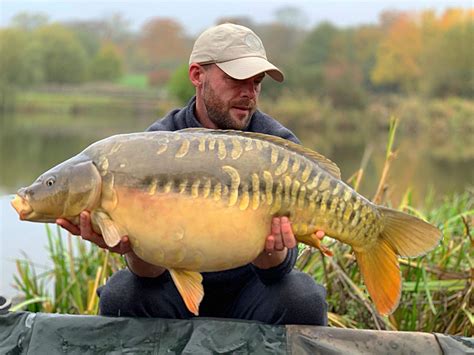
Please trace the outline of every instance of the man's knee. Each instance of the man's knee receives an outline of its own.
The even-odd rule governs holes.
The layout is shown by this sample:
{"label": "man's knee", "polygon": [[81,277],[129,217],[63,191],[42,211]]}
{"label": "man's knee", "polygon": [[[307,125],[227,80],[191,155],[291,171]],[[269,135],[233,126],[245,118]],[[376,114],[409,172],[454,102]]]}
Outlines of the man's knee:
{"label": "man's knee", "polygon": [[322,285],[316,283],[312,277],[305,273],[294,270],[283,279],[281,283],[280,296],[280,301],[284,303],[285,313],[284,320],[286,324],[299,324],[322,325],[327,325],[327,313],[326,290]]}
{"label": "man's knee", "polygon": [[124,315],[126,316],[131,315],[130,305],[133,304],[133,300],[139,299],[135,293],[136,289],[134,286],[134,275],[128,270],[120,270],[111,276],[111,277],[104,286],[100,287],[97,292],[99,297],[99,306],[101,315],[118,316]]}
{"label": "man's knee", "polygon": [[138,277],[133,274],[128,269],[119,271],[110,278],[105,286],[98,291],[100,299],[99,306],[101,315],[117,316],[150,317],[185,319],[189,318],[191,314],[187,309],[171,279],[170,275],[166,273],[156,278],[148,278]]}

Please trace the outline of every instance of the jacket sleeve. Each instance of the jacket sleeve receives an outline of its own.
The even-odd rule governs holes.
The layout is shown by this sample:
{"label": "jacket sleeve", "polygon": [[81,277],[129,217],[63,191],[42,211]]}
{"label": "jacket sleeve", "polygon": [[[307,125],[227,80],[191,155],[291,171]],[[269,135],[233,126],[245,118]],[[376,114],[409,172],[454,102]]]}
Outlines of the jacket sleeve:
{"label": "jacket sleeve", "polygon": [[280,280],[293,269],[296,263],[297,258],[298,254],[298,247],[294,247],[296,248],[289,249],[287,255],[286,259],[280,264],[276,266],[269,269],[261,269],[252,264],[251,264],[254,271],[262,282],[262,283],[267,284],[278,282]]}

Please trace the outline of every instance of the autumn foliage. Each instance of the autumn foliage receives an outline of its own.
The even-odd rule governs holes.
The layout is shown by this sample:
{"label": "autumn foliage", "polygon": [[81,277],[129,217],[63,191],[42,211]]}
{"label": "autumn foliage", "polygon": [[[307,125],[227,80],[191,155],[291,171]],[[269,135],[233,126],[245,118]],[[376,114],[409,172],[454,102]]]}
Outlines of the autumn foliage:
{"label": "autumn foliage", "polygon": [[[248,26],[258,33],[265,44],[268,58],[284,70],[287,79],[284,85],[278,85],[269,80],[265,81],[264,95],[274,99],[291,92],[297,95],[303,94],[330,101],[333,105],[342,108],[360,109],[366,107],[369,95],[382,93],[419,94],[429,97],[459,96],[469,98],[474,94],[474,55],[472,49],[474,11],[470,9],[448,9],[443,14],[432,11],[410,12],[389,11],[381,13],[378,24],[341,28],[324,21],[311,28],[304,27],[304,13],[292,8],[277,12],[274,20],[268,23],[256,23],[250,18],[222,18],[219,22],[230,21]],[[32,14],[19,14],[7,28],[0,29],[0,50],[8,55],[0,57],[0,84],[20,86],[48,83],[78,83],[86,81],[116,80],[122,74],[139,74],[147,78],[148,85],[168,89],[173,93],[180,92],[180,96],[190,91],[187,75],[173,75],[186,66],[195,36],[190,36],[177,19],[151,16],[138,31],[131,31],[128,23],[122,15],[114,14],[102,20],[50,24],[47,18]]]}

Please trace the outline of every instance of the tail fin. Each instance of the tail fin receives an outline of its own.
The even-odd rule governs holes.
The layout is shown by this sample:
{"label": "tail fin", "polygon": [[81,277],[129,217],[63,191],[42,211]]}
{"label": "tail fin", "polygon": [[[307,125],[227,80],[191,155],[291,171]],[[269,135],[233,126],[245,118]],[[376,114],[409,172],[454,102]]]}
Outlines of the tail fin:
{"label": "tail fin", "polygon": [[442,234],[437,228],[417,218],[404,213],[379,206],[385,220],[385,226],[375,245],[371,249],[355,251],[356,257],[369,293],[379,313],[383,315],[387,315],[393,312],[398,304],[401,292],[401,277],[397,259],[397,255],[410,257],[422,255],[435,247],[440,241]]}
{"label": "tail fin", "polygon": [[390,244],[398,255],[406,257],[414,257],[422,255],[435,248],[441,240],[442,234],[440,230],[428,223],[418,218],[402,212],[383,207],[378,206],[384,217],[385,221],[385,227],[381,234],[382,238]]}
{"label": "tail fin", "polygon": [[379,240],[374,247],[366,251],[355,251],[356,257],[368,291],[379,313],[383,315],[387,315],[393,312],[398,305],[401,292],[401,276],[396,254],[390,245],[385,240]]}

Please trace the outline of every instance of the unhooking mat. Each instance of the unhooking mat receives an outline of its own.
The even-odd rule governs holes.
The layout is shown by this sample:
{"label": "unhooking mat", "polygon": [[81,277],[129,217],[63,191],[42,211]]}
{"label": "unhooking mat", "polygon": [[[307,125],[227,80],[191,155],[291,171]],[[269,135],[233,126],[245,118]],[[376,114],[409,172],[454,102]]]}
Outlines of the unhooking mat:
{"label": "unhooking mat", "polygon": [[474,354],[474,342],[471,338],[416,332],[400,332],[344,329],[325,327],[292,325],[284,326],[273,326],[252,322],[222,319],[197,318],[188,320],[181,320],[67,315],[21,312],[9,312],[0,316],[0,354],[39,354],[43,355],[62,354],[251,354],[427,354]]}

